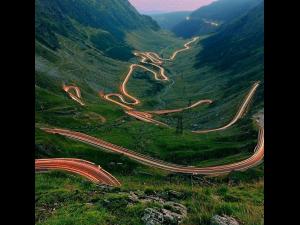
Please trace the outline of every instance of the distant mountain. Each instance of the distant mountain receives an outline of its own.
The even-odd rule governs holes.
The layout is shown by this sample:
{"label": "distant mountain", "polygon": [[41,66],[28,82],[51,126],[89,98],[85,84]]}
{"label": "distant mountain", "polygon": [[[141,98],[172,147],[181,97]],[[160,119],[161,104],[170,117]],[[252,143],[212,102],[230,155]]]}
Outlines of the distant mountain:
{"label": "distant mountain", "polygon": [[[255,57],[261,64],[263,61],[263,51],[262,51],[264,43],[264,7],[263,2],[244,16],[221,28],[219,32],[203,41],[202,43],[203,49],[198,56],[198,65],[208,64],[213,64],[221,70],[230,68],[234,66],[236,62]],[[250,66],[248,61],[244,66],[246,67]]]}
{"label": "distant mountain", "polygon": [[184,11],[180,12],[175,12],[159,14],[151,14],[150,16],[159,24],[161,28],[169,30],[171,30],[180,22],[186,19],[187,19],[191,12],[189,11]]}
{"label": "distant mountain", "polygon": [[224,24],[228,23],[234,19],[239,17],[246,13],[254,7],[258,5],[262,0],[219,0],[214,2],[209,5],[202,7],[195,11],[191,14],[189,20],[184,20],[179,23],[174,27],[172,31],[178,36],[182,37],[187,38],[197,35],[207,34],[213,32],[217,30]]}
{"label": "distant mountain", "polygon": [[159,10],[155,10],[147,11],[139,10],[140,13],[144,15],[148,15],[151,16],[157,14],[165,14],[170,12],[168,12]]}
{"label": "distant mountain", "polygon": [[[203,48],[196,57],[197,62],[195,66],[197,68],[203,68],[207,66],[212,67],[217,72],[228,74],[222,78],[228,81],[228,87],[235,87],[235,93],[238,89],[242,89],[251,82],[261,80],[263,85],[264,62],[264,6],[263,2],[239,19],[223,27],[218,33],[203,40],[201,44]],[[258,103],[263,103],[263,88],[260,89],[258,97],[259,99]]]}
{"label": "distant mountain", "polygon": [[[200,112],[191,112],[190,117],[186,116],[185,123],[186,125],[201,127],[201,129],[220,126],[230,120],[235,113],[252,84],[256,81],[260,81],[260,85],[255,94],[253,101],[249,110],[245,116],[250,123],[252,116],[264,107],[264,5],[262,3],[252,9],[242,17],[235,19],[230,23],[223,26],[215,33],[206,37],[202,37],[198,43],[194,45],[192,51],[188,51],[174,64],[172,69],[176,71],[185,71],[181,74],[175,74],[173,78],[174,84],[164,97],[164,101],[183,105],[188,103],[187,99],[193,99],[194,102],[198,99],[213,99],[214,103],[204,110]],[[175,105],[169,105],[168,108],[175,108]],[[237,126],[247,122],[243,120]],[[174,126],[177,124],[174,119]],[[196,125],[194,121],[198,121]]]}
{"label": "distant mountain", "polygon": [[141,29],[146,29],[159,30],[159,25],[148,16],[140,15],[132,5],[126,0],[78,0],[74,1],[68,0],[35,0],[35,7],[36,11],[35,20],[36,39],[41,43],[54,50],[61,48],[56,35],[59,35],[82,42],[90,41],[94,47],[103,52],[108,56],[126,60],[132,56],[131,52],[131,48],[125,41],[125,33],[132,30]]}

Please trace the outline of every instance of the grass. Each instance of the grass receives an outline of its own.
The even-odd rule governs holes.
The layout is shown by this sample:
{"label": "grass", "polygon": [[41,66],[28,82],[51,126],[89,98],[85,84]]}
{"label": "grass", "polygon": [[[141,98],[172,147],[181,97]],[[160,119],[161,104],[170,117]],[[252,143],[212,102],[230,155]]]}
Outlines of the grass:
{"label": "grass", "polygon": [[[163,128],[145,124],[127,117],[120,121],[108,122],[103,124],[96,118],[87,118],[84,120],[80,119],[80,116],[74,116],[55,114],[51,112],[48,118],[45,114],[43,118],[48,120],[52,126],[67,128],[95,136],[107,141],[127,148],[148,155],[167,161],[187,165],[199,165],[200,161],[211,160],[219,160],[215,163],[230,162],[238,160],[231,155],[241,154],[245,157],[251,154],[256,144],[256,134],[254,130],[249,133],[248,126],[244,127],[244,133],[240,134],[240,129],[236,127],[224,132],[212,133],[201,135],[193,134],[187,131],[182,135],[176,135],[174,129]],[[46,139],[51,140],[51,145],[56,146],[58,136],[45,133],[41,131],[37,130],[36,139],[37,143],[42,142]],[[58,142],[59,143],[63,141],[67,143],[65,149],[58,145],[62,151],[66,151],[69,144],[73,146],[78,143],[61,137]],[[252,143],[244,137],[254,137]],[[80,115],[85,113],[80,111],[75,113]],[[62,125],[67,122],[68,128]],[[108,117],[108,121],[112,119]]]}
{"label": "grass", "polygon": [[224,184],[216,184],[209,186],[202,186],[196,183],[192,185],[188,181],[184,181],[174,178],[170,181],[166,181],[163,176],[158,176],[138,179],[136,175],[122,177],[124,184],[120,189],[104,192],[96,186],[78,177],[59,172],[53,172],[45,174],[36,174],[36,224],[95,224],[127,224],[135,225],[142,224],[141,218],[145,208],[154,206],[150,204],[140,203],[132,205],[128,205],[128,196],[129,192],[138,190],[148,193],[160,193],[169,190],[174,190],[180,192],[183,197],[178,201],[188,207],[188,216],[182,224],[208,224],[211,217],[215,214],[220,214],[225,213],[233,216],[245,224],[254,225],[261,224],[261,220],[263,212],[263,181],[252,183],[242,183],[229,186]]}
{"label": "grass", "polygon": [[[251,117],[253,113],[262,107],[260,89],[246,116],[234,126],[224,131],[200,135],[190,133],[190,129],[203,129],[223,125],[231,119],[251,85],[241,88],[228,85],[228,71],[221,73],[209,67],[195,68],[193,60],[198,51],[201,51],[201,45],[178,55],[174,63],[166,63],[166,71],[175,84],[166,89],[169,84],[162,85],[154,81],[151,74],[140,71],[136,72],[128,85],[129,92],[141,99],[143,104],[137,108],[143,110],[163,108],[174,108],[186,106],[189,99],[196,101],[200,99],[209,98],[215,101],[213,105],[199,107],[183,113],[184,126],[185,130],[183,135],[175,135],[175,128],[169,129],[138,121],[124,114],[121,108],[99,98],[98,91],[102,90],[106,93],[117,92],[123,76],[127,71],[130,63],[116,60],[106,57],[100,52],[59,35],[59,40],[62,50],[53,51],[37,42],[36,49],[36,125],[41,126],[49,126],[70,129],[88,134],[141,153],[167,161],[185,165],[203,166],[218,165],[238,161],[251,155],[256,144],[257,132]],[[191,187],[190,176],[173,175],[157,169],[144,166],[125,157],[107,152],[85,144],[56,135],[50,135],[36,128],[36,158],[53,157],[71,157],[85,159],[96,163],[117,177],[123,184],[121,190],[125,192],[132,190],[152,190],[159,191],[171,189],[185,193],[187,197],[180,202],[187,205],[189,216],[183,224],[207,224],[212,216],[217,213],[226,213],[235,217],[246,224],[255,225],[262,224],[263,206],[263,170],[260,166],[249,172],[232,174],[223,179],[214,179],[212,185],[195,184]],[[130,225],[141,224],[141,215],[147,205],[141,204],[130,206],[124,206],[124,194],[112,193],[106,194],[100,193],[97,187],[75,176],[55,172],[36,175],[36,224],[46,225],[69,224],[126,224]],[[127,34],[127,41],[137,49],[161,52],[167,57],[176,49],[182,47],[184,40],[174,38],[168,33],[150,33],[148,37],[141,32],[132,32]],[[67,84],[75,84],[81,88],[83,99],[87,106],[82,107],[68,97],[61,87],[63,82]],[[175,116],[160,116],[156,118],[176,127],[177,120]],[[107,119],[107,123],[102,123],[96,115],[101,115]],[[106,205],[104,199],[108,199],[114,204]],[[236,182],[232,187],[228,180]],[[132,62],[137,61],[133,57]]]}

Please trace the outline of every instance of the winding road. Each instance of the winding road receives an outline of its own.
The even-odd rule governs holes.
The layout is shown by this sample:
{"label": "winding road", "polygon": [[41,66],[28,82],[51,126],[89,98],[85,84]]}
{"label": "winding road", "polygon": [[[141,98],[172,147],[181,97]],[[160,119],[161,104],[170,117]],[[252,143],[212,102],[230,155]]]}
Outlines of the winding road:
{"label": "winding road", "polygon": [[169,127],[168,125],[164,123],[159,121],[152,118],[153,116],[150,114],[146,112],[143,112],[131,110],[129,111],[125,111],[125,113],[133,117],[134,117],[139,120],[150,123],[157,125],[161,125],[164,126]]}
{"label": "winding road", "polygon": [[199,133],[197,134],[203,133],[207,133],[211,132],[224,130],[230,127],[234,124],[245,114],[247,107],[250,103],[256,91],[260,84],[260,82],[258,81],[254,83],[254,84],[247,95],[246,96],[243,102],[235,115],[231,121],[227,124],[226,125],[219,128],[205,130],[197,131],[192,131],[195,133]]}
{"label": "winding road", "polygon": [[[185,44],[183,49],[178,49],[180,50],[175,51],[169,59],[164,59],[160,57],[157,53],[151,52],[134,52],[134,56],[140,57],[140,63],[150,65],[159,68],[159,73],[155,72],[154,70],[150,69],[145,66],[138,64],[131,64],[123,82],[122,83],[120,89],[121,94],[116,93],[104,94],[105,93],[100,94],[100,97],[119,105],[127,110],[133,109],[127,105],[133,105],[131,106],[137,105],[141,103],[141,101],[135,97],[129,94],[126,88],[128,82],[133,73],[136,68],[141,68],[147,71],[152,73],[154,75],[154,79],[160,81],[169,81],[169,79],[165,73],[165,69],[159,65],[162,65],[164,61],[169,61],[174,60],[178,53],[190,49],[190,44],[191,44],[199,39],[199,37],[195,37],[190,41]],[[117,97],[121,102],[119,102],[111,97]],[[132,101],[130,102],[125,100],[124,96]]]}
{"label": "winding road", "polygon": [[52,170],[60,170],[69,172],[80,175],[86,178],[92,182],[98,184],[104,184],[112,186],[121,186],[121,183],[114,177],[109,173],[103,169],[99,166],[95,165],[95,164],[85,160],[70,158],[53,158],[51,159],[36,159],[35,162],[35,168],[36,172],[42,172]]}
{"label": "winding road", "polygon": [[78,141],[103,149],[115,153],[121,154],[146,165],[172,172],[198,175],[196,174],[211,175],[215,175],[224,174],[228,173],[232,171],[242,171],[255,166],[260,163],[264,156],[264,128],[259,125],[259,131],[257,144],[254,150],[254,154],[249,158],[245,160],[239,162],[226,165],[207,167],[195,167],[183,166],[175,164],[169,163],[135,152],[122,147],[88,135],[78,132],[62,129],[42,128],[45,132],[53,134],[58,134]]}
{"label": "winding road", "polygon": [[[201,100],[197,102],[188,107],[176,109],[151,111],[146,112],[134,111],[131,107],[129,110],[125,110],[125,113],[142,121],[155,124],[156,125],[161,125],[169,127],[168,125],[152,118],[153,116],[152,114],[162,115],[165,114],[179,112],[196,107],[199,105],[204,104],[210,104],[214,101],[208,100]],[[247,94],[234,117],[232,119],[229,123],[221,127],[212,129],[193,131],[191,132],[200,134],[207,133],[224,130],[230,127],[236,123],[245,113],[247,108],[251,102],[258,87],[259,87],[260,83],[261,82],[257,81],[253,85],[250,90]]]}
{"label": "winding road", "polygon": [[[69,94],[69,95],[73,100],[77,102],[81,105],[83,106],[85,105],[83,101],[81,99],[81,92],[79,87],[75,86],[68,86],[64,84],[63,83],[63,87],[62,87],[65,92]],[[70,91],[73,90],[75,91],[76,95],[75,95]]]}
{"label": "winding road", "polygon": [[[164,123],[153,119],[151,114],[157,114],[159,115],[180,112],[187,109],[190,109],[203,104],[210,104],[214,101],[208,99],[206,100],[200,100],[188,107],[180,108],[179,109],[161,110],[145,112],[141,112],[134,110],[133,106],[137,105],[141,103],[141,101],[135,97],[129,94],[126,88],[128,82],[133,73],[136,68],[141,68],[153,74],[155,79],[161,81],[169,81],[169,78],[166,76],[164,68],[160,66],[166,61],[171,61],[175,59],[178,53],[191,49],[190,45],[195,42],[200,38],[196,37],[190,41],[184,44],[184,48],[177,50],[172,54],[170,58],[166,59],[161,58],[157,53],[151,52],[134,52],[134,55],[141,58],[140,61],[141,63],[150,65],[158,68],[160,72],[158,73],[153,70],[146,67],[142,65],[136,64],[131,64],[123,82],[120,87],[121,94],[117,93],[104,94],[103,92],[99,92],[99,96],[104,99],[120,106],[124,109],[126,114],[136,118],[145,122],[152,123],[158,125],[169,126]],[[75,86],[69,86],[63,85],[63,90],[68,93],[71,98],[75,101],[82,105],[85,105],[81,99],[81,93],[79,87]],[[72,94],[71,90],[75,90],[76,95]],[[127,101],[124,97],[125,97],[131,100],[131,102]],[[114,98],[117,98],[121,101],[118,101]]]}
{"label": "winding road", "polygon": [[186,110],[191,109],[200,105],[205,104],[209,104],[213,103],[213,101],[208,99],[206,100],[200,100],[187,107],[175,109],[165,110],[148,111],[148,113],[150,113],[160,115],[179,112]]}
{"label": "winding road", "polygon": [[[108,151],[126,156],[143,164],[171,172],[189,174],[215,175],[226,174],[232,171],[243,171],[259,164],[262,160],[264,156],[264,130],[263,125],[258,123],[259,130],[257,144],[254,150],[254,154],[250,157],[242,161],[225,165],[206,167],[183,166],[162,161],[130,150],[91,136],[81,133],[64,129],[50,128],[40,128],[44,131],[53,134],[58,134]],[[171,61],[175,59],[178,53],[190,49],[190,45],[200,38],[196,37],[185,44],[183,49],[179,49],[172,54],[170,58],[166,59],[161,58],[157,53],[151,52],[134,52],[135,56],[140,57],[140,63],[146,64],[159,69],[159,73],[142,65],[136,64],[131,64],[123,82],[120,87],[121,94],[117,93],[104,94],[103,92],[99,92],[99,96],[104,99],[120,106],[124,109],[125,113],[138,119],[146,122],[168,127],[168,125],[154,119],[152,114],[161,115],[171,113],[179,112],[196,107],[203,104],[211,104],[213,100],[200,100],[187,107],[175,109],[158,110],[154,111],[142,112],[135,110],[133,106],[140,104],[140,100],[128,93],[126,87],[132,74],[136,68],[140,68],[152,73],[154,76],[155,80],[166,81],[170,79],[165,75],[165,70],[161,65],[166,61]],[[62,170],[81,175],[95,183],[100,183],[115,186],[121,186],[120,182],[109,173],[93,163],[84,160],[76,159],[59,158],[61,159],[36,159],[35,166],[37,172],[52,170]],[[244,114],[260,83],[256,82],[251,88],[232,120],[227,124],[222,127],[211,129],[192,132],[200,134],[224,130],[228,128],[238,121]],[[85,105],[81,98],[80,88],[73,86],[69,86],[63,85],[63,90],[68,93],[70,97],[81,105]],[[75,90],[75,94],[72,93],[71,90]],[[130,102],[124,99],[130,99]]]}
{"label": "winding road", "polygon": [[[131,64],[123,82],[120,87],[121,94],[117,93],[104,94],[103,92],[99,92],[99,96],[104,99],[120,106],[124,109],[126,114],[136,118],[142,121],[158,125],[169,126],[164,123],[153,119],[151,113],[160,115],[171,113],[180,112],[187,109],[190,109],[203,104],[211,104],[213,100],[200,100],[188,107],[176,109],[166,110],[161,110],[145,112],[140,112],[131,107],[137,105],[141,103],[141,101],[135,97],[129,94],[126,88],[127,84],[135,69],[136,68],[141,68],[153,74],[155,79],[161,81],[169,81],[169,79],[165,73],[165,69],[161,65],[166,61],[171,61],[175,59],[178,53],[191,49],[190,45],[199,39],[199,37],[195,37],[190,41],[184,44],[184,48],[177,50],[172,54],[170,58],[166,59],[161,58],[157,53],[151,52],[134,52],[134,56],[140,57],[140,63],[147,64],[158,68],[160,72],[158,73],[153,70],[146,67],[142,65],[136,64]],[[126,101],[124,97],[131,100],[130,102]],[[114,98],[117,98],[121,101],[118,101]]]}

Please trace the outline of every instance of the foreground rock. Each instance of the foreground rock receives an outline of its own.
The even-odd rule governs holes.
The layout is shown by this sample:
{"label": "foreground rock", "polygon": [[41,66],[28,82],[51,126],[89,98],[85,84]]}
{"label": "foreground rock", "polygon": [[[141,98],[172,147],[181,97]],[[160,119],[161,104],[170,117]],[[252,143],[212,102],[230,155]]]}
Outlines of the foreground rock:
{"label": "foreground rock", "polygon": [[142,218],[146,225],[158,225],[163,224],[164,220],[164,217],[162,212],[160,212],[160,210],[152,208],[147,208],[146,210],[145,208],[144,214]]}
{"label": "foreground rock", "polygon": [[187,211],[186,207],[178,203],[172,202],[166,202],[163,204],[163,208],[159,209],[160,208],[149,208],[145,209],[142,219],[144,221],[145,225],[176,225],[180,224],[187,215]]}
{"label": "foreground rock", "polygon": [[226,215],[220,216],[218,215],[216,215],[212,217],[211,222],[212,225],[239,225],[239,223],[232,217],[230,217]]}
{"label": "foreground rock", "polygon": [[105,207],[109,207],[115,203],[123,207],[131,206],[140,203],[144,204],[155,203],[155,207],[151,208],[146,208],[141,218],[145,225],[177,225],[181,223],[183,219],[187,217],[187,208],[183,205],[176,202],[185,198],[184,194],[173,190],[161,191],[156,192],[151,190],[144,191],[138,190],[126,192],[120,190],[120,188],[114,188],[108,187],[104,185],[99,185],[98,190],[102,193],[106,192],[119,194],[121,198],[104,199],[103,203]]}

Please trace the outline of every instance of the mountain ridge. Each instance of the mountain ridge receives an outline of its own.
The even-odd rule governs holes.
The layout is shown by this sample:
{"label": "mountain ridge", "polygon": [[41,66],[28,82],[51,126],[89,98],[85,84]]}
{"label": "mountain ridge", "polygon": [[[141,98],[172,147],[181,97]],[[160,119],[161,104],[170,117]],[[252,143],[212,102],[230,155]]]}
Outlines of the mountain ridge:
{"label": "mountain ridge", "polygon": [[178,12],[160,13],[150,15],[160,26],[160,27],[164,29],[171,30],[180,22],[185,19],[190,15],[191,11],[178,11]]}
{"label": "mountain ridge", "polygon": [[187,38],[191,37],[195,35],[203,35],[217,31],[222,25],[227,23],[234,19],[239,17],[246,13],[261,2],[263,0],[243,0],[245,1],[237,0],[218,0],[206,6],[204,6],[192,12],[189,20],[185,20],[177,24],[172,30],[177,36]]}
{"label": "mountain ridge", "polygon": [[[128,1],[110,0],[79,0],[75,1],[63,0],[36,0],[35,4],[36,12],[35,22],[36,32],[36,39],[51,49],[57,50],[60,46],[56,35],[61,35],[65,37],[78,40],[82,42],[89,41],[94,47],[112,57],[117,57],[120,59],[127,60],[133,56],[131,53],[132,48],[126,43],[125,36],[127,31],[139,29],[148,29],[156,31],[160,29],[157,23],[152,20],[150,16],[140,15],[132,5]],[[114,4],[114,10],[110,10],[111,8],[110,4]],[[116,51],[121,52],[119,56]]]}

